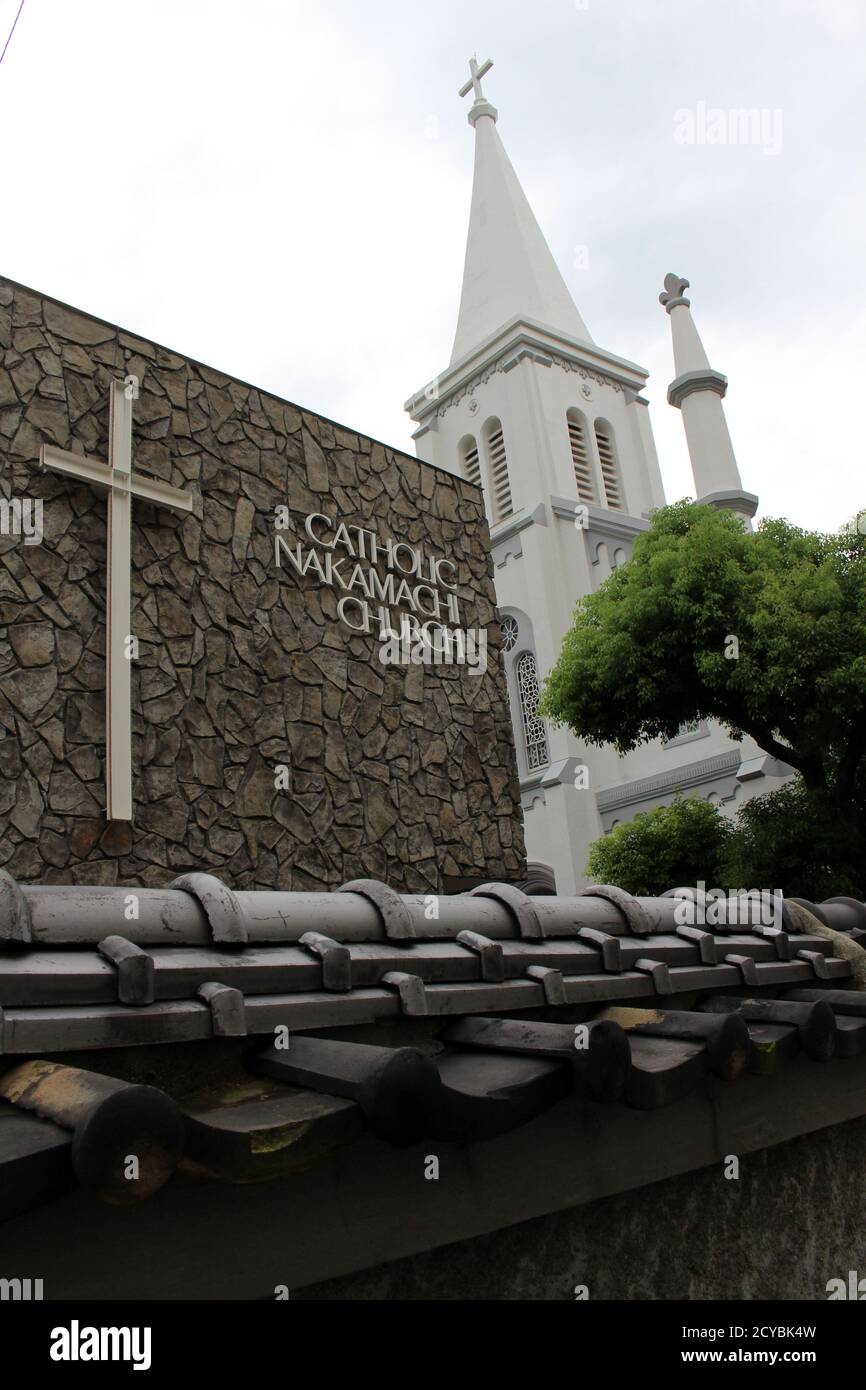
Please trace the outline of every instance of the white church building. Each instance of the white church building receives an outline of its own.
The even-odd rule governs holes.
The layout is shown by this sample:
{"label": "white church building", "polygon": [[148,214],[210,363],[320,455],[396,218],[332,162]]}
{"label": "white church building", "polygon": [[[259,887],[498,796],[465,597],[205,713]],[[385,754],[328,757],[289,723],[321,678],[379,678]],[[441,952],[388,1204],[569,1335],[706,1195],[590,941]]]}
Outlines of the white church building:
{"label": "white church building", "polygon": [[[467,117],[475,133],[474,177],[460,309],[451,359],[444,371],[407,401],[418,457],[475,482],[483,488],[490,528],[532,882],[567,894],[587,883],[585,868],[590,844],[618,824],[681,793],[707,797],[733,813],[745,799],[781,786],[791,772],[747,738],[737,744],[719,726],[701,721],[666,742],[654,741],[622,757],[610,746],[586,746],[566,729],[552,728],[536,714],[540,684],[557,659],[577,598],[593,590],[631,554],[632,543],[665,498],[645,396],[647,370],[595,343],[571,296],[499,138],[496,110],[482,92],[481,79],[493,64],[471,61],[471,77],[459,95],[475,94]],[[698,499],[753,517],[759,499],[743,489],[723,410],[726,378],[710,366],[684,293],[689,281],[668,274],[661,300],[671,320],[675,375],[667,401],[681,411]]]}

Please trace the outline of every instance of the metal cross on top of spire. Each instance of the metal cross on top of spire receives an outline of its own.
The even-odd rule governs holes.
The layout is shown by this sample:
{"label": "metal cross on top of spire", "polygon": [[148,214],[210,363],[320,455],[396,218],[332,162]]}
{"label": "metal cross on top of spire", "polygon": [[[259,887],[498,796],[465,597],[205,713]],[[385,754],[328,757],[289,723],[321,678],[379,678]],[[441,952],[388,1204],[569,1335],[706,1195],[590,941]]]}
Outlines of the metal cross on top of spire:
{"label": "metal cross on top of spire", "polygon": [[494,66],[490,59],[479,65],[475,55],[469,60],[470,72],[470,79],[459,90],[459,97],[465,97],[472,90],[474,90],[476,102],[484,102],[486,99],[481,87],[481,78]]}
{"label": "metal cross on top of spire", "polygon": [[465,97],[470,91],[474,91],[474,100],[469,110],[468,117],[469,123],[474,127],[479,119],[483,116],[489,116],[495,124],[497,117],[496,108],[489,102],[481,88],[481,79],[493,66],[492,60],[489,59],[479,65],[474,54],[469,63],[470,69],[470,78],[459,90],[460,98]]}

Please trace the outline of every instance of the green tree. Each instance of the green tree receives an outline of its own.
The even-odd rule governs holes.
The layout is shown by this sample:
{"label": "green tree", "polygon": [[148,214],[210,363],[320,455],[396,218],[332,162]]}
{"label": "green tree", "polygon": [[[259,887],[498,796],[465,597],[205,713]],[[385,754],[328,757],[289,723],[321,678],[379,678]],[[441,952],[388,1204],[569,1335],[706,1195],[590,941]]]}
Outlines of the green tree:
{"label": "green tree", "polygon": [[633,820],[619,825],[591,846],[586,872],[600,882],[614,884],[636,895],[656,896],[673,887],[695,885],[702,879],[710,887],[722,886],[721,875],[732,824],[708,801],[695,797],[684,798],[677,796],[673,802],[636,815]]}
{"label": "green tree", "polygon": [[632,557],[597,590],[579,601],[559,658],[545,684],[540,712],[594,744],[613,743],[622,753],[657,737],[672,737],[682,722],[700,718],[719,720],[736,740],[750,734],[759,746],[795,769],[834,831],[834,864],[856,879],[866,858],[866,536],[853,529],[832,535],[803,531],[782,520],[766,520],[752,533],[733,512],[682,501],[655,512],[649,529],[635,540]]}
{"label": "green tree", "polygon": [[658,895],[673,887],[705,882],[708,888],[781,890],[786,896],[799,896],[818,902],[838,894],[866,898],[866,865],[856,873],[840,861],[837,828],[819,794],[810,793],[799,776],[774,792],[750,799],[732,819],[705,801],[693,796],[636,816],[593,843],[585,871],[597,881],[614,884],[638,895]]}
{"label": "green tree", "polygon": [[810,792],[798,777],[772,793],[752,798],[740,808],[721,856],[720,886],[727,888],[744,887],[779,889],[787,896],[799,896],[819,902],[829,897],[845,894],[862,899],[866,896],[866,863],[856,872],[840,861],[838,831],[831,812],[820,793]]}

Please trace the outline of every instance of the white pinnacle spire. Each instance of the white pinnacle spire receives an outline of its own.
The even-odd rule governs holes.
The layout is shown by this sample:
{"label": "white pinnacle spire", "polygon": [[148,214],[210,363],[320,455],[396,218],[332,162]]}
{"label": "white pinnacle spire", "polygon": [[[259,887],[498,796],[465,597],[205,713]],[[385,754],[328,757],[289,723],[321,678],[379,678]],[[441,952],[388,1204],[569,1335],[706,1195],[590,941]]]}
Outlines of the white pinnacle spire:
{"label": "white pinnacle spire", "polygon": [[496,129],[497,111],[482,94],[481,78],[493,65],[489,59],[481,65],[470,59],[470,79],[460,90],[461,97],[474,90],[475,98],[467,117],[476,134],[474,178],[459,317],[451,362],[455,363],[508,322],[516,318],[538,321],[550,329],[582,341],[592,342],[526,198]]}
{"label": "white pinnacle spire", "polygon": [[664,278],[664,290],[658,298],[670,317],[676,377],[668,389],[668,402],[681,410],[698,499],[713,502],[749,516],[754,516],[758,499],[754,494],[744,492],[722,405],[727,388],[727,377],[711,367],[690,311],[690,301],[683,292],[690,286],[687,279],[671,273]]}

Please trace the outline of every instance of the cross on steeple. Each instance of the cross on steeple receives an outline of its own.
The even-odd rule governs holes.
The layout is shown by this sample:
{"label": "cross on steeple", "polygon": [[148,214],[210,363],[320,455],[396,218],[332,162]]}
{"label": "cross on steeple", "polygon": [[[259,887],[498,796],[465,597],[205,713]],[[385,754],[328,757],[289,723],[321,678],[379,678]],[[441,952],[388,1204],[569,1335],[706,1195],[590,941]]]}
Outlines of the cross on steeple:
{"label": "cross on steeple", "polygon": [[481,87],[481,78],[494,66],[490,58],[479,66],[475,55],[469,60],[470,72],[470,80],[459,89],[459,97],[464,97],[473,89],[475,94],[475,102],[484,102],[486,99]]}

